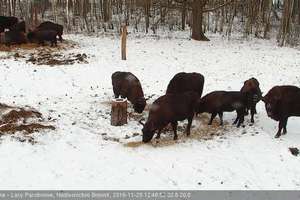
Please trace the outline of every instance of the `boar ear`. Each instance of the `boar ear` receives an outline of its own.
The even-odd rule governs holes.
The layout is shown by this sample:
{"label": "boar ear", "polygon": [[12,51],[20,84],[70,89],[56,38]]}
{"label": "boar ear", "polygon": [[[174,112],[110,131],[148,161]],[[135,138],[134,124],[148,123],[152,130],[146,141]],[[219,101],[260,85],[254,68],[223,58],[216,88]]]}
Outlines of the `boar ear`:
{"label": "boar ear", "polygon": [[266,97],[264,96],[260,99],[264,102],[266,102]]}
{"label": "boar ear", "polygon": [[145,123],[142,122],[143,119],[139,120],[139,123],[143,126],[145,126]]}

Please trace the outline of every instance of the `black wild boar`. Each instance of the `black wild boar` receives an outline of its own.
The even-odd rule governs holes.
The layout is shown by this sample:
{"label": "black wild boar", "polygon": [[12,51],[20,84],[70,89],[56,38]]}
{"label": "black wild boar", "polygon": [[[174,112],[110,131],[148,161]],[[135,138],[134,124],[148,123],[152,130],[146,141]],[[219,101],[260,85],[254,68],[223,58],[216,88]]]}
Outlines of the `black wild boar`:
{"label": "black wild boar", "polygon": [[114,73],[113,73],[111,77],[112,81],[113,89],[114,94],[116,98],[120,96],[123,98],[127,98],[133,105],[134,109],[137,113],[142,113],[146,105],[146,100],[144,97],[144,95],[141,84],[137,77],[131,73],[129,72],[122,72],[118,71]]}
{"label": "black wild boar", "polygon": [[24,33],[20,31],[8,31],[4,33],[4,43],[8,46],[9,46],[13,44],[22,44],[27,42],[26,39],[26,37]]}
{"label": "black wild boar", "polygon": [[288,86],[276,86],[271,89],[262,99],[262,100],[265,104],[265,106],[268,116],[276,121],[279,121],[279,125],[277,135],[276,133],[275,138],[281,137],[281,133],[283,128],[283,132],[282,134],[286,134],[287,133],[287,129],[286,129],[288,118],[292,116],[300,116],[300,88],[299,88],[295,86],[290,86],[286,85]]}
{"label": "black wild boar", "polygon": [[247,96],[246,96],[242,93],[238,91],[216,91],[210,93],[206,95],[202,98],[198,100],[197,105],[196,103],[195,111],[197,114],[206,112],[212,114],[209,123],[209,125],[211,125],[213,120],[216,116],[218,114],[220,118],[220,125],[223,125],[223,112],[229,112],[236,111],[238,116],[234,123],[235,125],[237,122],[237,127],[239,127],[244,121],[245,110],[247,101]]}
{"label": "black wild boar", "polygon": [[199,94],[200,98],[201,96],[203,91],[204,81],[204,76],[199,73],[188,73],[182,72],[177,74],[171,79],[171,80],[168,85],[166,93],[168,94],[171,93],[179,94],[182,93],[189,91],[193,91]]}
{"label": "black wild boar", "polygon": [[51,42],[51,46],[57,46],[57,40],[56,35],[57,35],[55,31],[47,30],[36,30],[28,33],[27,36],[28,39],[31,43],[36,42],[36,43],[44,45],[45,43],[45,41]]}
{"label": "black wild boar", "polygon": [[243,86],[240,91],[246,95],[247,95],[247,99],[248,99],[246,108],[248,114],[248,110],[250,110],[251,116],[251,122],[254,123],[254,113],[255,115],[257,113],[256,108],[256,104],[260,101],[262,97],[262,93],[260,89],[258,80],[256,78],[252,78],[245,81]]}
{"label": "black wild boar", "polygon": [[18,18],[9,16],[10,17],[4,16],[0,16],[0,33],[5,31],[5,29],[8,29],[18,23]]}
{"label": "black wild boar", "polygon": [[188,92],[181,94],[167,94],[158,98],[159,99],[155,100],[149,112],[149,115],[146,123],[144,124],[140,121],[143,126],[142,133],[143,131],[143,142],[149,142],[153,137],[156,131],[158,131],[157,138],[159,138],[161,132],[164,127],[171,123],[174,133],[174,140],[178,139],[177,132],[177,128],[178,122],[183,120],[188,119],[188,123],[186,131],[187,135],[190,135],[190,130],[194,114],[194,107],[197,101],[201,97],[197,93],[193,92]]}
{"label": "black wild boar", "polygon": [[11,30],[23,32],[25,33],[26,31],[26,26],[25,21],[22,21],[14,25],[9,28]]}
{"label": "black wild boar", "polygon": [[49,30],[56,31],[57,35],[58,36],[60,41],[62,42],[63,38],[62,40],[63,30],[63,26],[59,24],[54,23],[49,21],[47,21],[42,23],[36,28],[39,30]]}

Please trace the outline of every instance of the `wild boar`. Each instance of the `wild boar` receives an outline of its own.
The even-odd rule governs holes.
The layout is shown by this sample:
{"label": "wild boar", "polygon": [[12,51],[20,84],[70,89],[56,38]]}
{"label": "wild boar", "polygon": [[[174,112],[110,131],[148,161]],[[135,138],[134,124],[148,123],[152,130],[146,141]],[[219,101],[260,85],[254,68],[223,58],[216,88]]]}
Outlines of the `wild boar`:
{"label": "wild boar", "polygon": [[236,111],[238,116],[234,123],[235,125],[237,122],[237,127],[239,127],[244,121],[245,110],[247,102],[247,96],[246,96],[242,93],[238,91],[215,91],[206,95],[202,98],[198,100],[197,105],[196,103],[195,111],[197,114],[206,112],[212,114],[209,123],[209,125],[211,125],[213,120],[216,116],[218,114],[220,118],[220,125],[223,125],[223,112],[229,112]]}
{"label": "wild boar", "polygon": [[49,30],[54,31],[56,32],[58,37],[59,37],[60,42],[62,42],[63,38],[62,40],[63,30],[63,26],[59,24],[54,23],[49,21],[47,21],[42,23],[35,29],[40,30]]}
{"label": "wild boar", "polygon": [[142,113],[146,105],[146,100],[144,97],[143,89],[139,80],[136,76],[129,72],[122,72],[118,71],[114,73],[113,73],[111,77],[112,81],[113,89],[114,94],[116,98],[120,96],[123,98],[127,98],[133,105],[134,109],[137,113]]}
{"label": "wild boar", "polygon": [[177,133],[177,129],[178,121],[182,121],[186,119],[188,120],[188,124],[186,130],[187,135],[189,136],[193,118],[194,116],[194,108],[197,101],[200,98],[198,94],[194,92],[188,92],[180,94],[167,94],[158,98],[159,99],[155,100],[150,109],[148,118],[145,124],[140,121],[143,126],[142,132],[143,134],[143,142],[149,142],[153,137],[156,131],[158,131],[156,138],[160,138],[160,133],[164,127],[171,123],[174,133],[174,140],[178,139]]}
{"label": "wild boar", "polygon": [[10,16],[0,16],[0,33],[5,31],[5,29],[8,29],[18,23],[18,18]]}
{"label": "wild boar", "polygon": [[29,32],[27,35],[28,40],[32,43],[35,42],[39,44],[45,45],[45,41],[47,41],[51,43],[51,46],[57,46],[57,40],[56,35],[57,35],[55,31],[47,30],[36,30]]}
{"label": "wild boar", "polygon": [[20,21],[22,22],[17,23],[9,28],[10,30],[19,31],[25,33],[26,31],[26,26],[25,21]]}
{"label": "wild boar", "polygon": [[247,95],[248,100],[247,103],[246,110],[247,114],[249,109],[250,110],[251,116],[251,123],[254,123],[254,115],[257,113],[256,108],[256,104],[261,100],[262,96],[262,94],[261,89],[260,89],[258,80],[256,78],[252,78],[245,81],[243,86],[240,91],[246,95]]}
{"label": "wild boar", "polygon": [[[300,116],[300,88],[299,88],[295,86],[287,85],[283,85],[285,86],[276,86],[271,89],[262,99],[262,100],[265,104],[265,108],[269,117],[276,121],[279,121],[279,124],[277,133],[274,138],[279,138],[282,132],[282,134],[286,134],[287,130],[286,125],[287,127],[288,118],[292,116]],[[282,131],[283,128],[283,133]]]}
{"label": "wild boar", "polygon": [[13,44],[22,44],[27,42],[26,37],[24,33],[20,31],[8,31],[4,33],[4,43],[8,46],[12,45]]}
{"label": "wild boar", "polygon": [[189,91],[193,91],[197,93],[201,97],[203,91],[204,81],[204,77],[202,74],[198,73],[188,73],[183,72],[176,74],[171,80],[168,85],[167,89],[166,94],[175,93],[173,94],[178,94],[183,93]]}

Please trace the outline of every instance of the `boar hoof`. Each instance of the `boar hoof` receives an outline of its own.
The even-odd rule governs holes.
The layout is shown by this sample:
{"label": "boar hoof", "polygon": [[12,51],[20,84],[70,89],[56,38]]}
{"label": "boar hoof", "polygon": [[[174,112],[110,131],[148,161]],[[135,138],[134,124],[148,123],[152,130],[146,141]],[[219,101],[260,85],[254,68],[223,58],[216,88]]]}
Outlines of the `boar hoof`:
{"label": "boar hoof", "polygon": [[177,140],[178,138],[178,136],[176,134],[174,137],[174,140]]}
{"label": "boar hoof", "polygon": [[287,133],[287,131],[283,131],[282,135],[286,135]]}
{"label": "boar hoof", "polygon": [[279,138],[280,136],[281,135],[277,133],[275,136],[275,138]]}

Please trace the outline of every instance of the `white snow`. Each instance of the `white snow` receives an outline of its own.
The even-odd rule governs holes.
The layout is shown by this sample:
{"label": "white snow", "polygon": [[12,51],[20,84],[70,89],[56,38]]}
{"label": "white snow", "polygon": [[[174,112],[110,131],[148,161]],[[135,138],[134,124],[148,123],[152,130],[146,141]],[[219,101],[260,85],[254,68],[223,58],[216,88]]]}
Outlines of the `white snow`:
{"label": "white snow", "polygon": [[[79,47],[64,52],[87,53],[89,64],[78,64],[54,67],[33,65],[25,62],[25,59],[0,59],[0,103],[21,106],[28,105],[37,109],[45,115],[56,119],[56,131],[44,131],[33,135],[38,144],[16,142],[11,136],[2,136],[0,143],[0,189],[7,189],[275,189],[300,189],[300,157],[292,156],[288,147],[300,147],[300,131],[299,118],[290,118],[288,125],[288,134],[278,139],[274,138],[278,123],[267,117],[263,103],[258,103],[258,113],[254,126],[249,126],[249,115],[246,119],[244,129],[228,125],[223,136],[217,136],[210,140],[202,140],[188,139],[172,145],[155,147],[145,144],[135,148],[123,146],[127,141],[141,141],[141,136],[125,139],[126,135],[130,136],[134,133],[141,133],[142,126],[136,120],[130,119],[128,125],[117,127],[110,126],[110,107],[108,103],[113,97],[111,74],[116,71],[132,71],[141,81],[146,97],[154,95],[147,103],[150,103],[165,92],[169,80],[178,72],[201,72],[205,77],[204,94],[214,90],[239,90],[246,79],[256,77],[260,82],[262,91],[265,93],[275,85],[290,84],[300,86],[300,50],[276,47],[275,42],[255,39],[245,41],[237,37],[229,41],[217,35],[210,35],[211,42],[199,42],[180,37],[172,38],[128,37],[128,61],[120,60],[120,42],[118,38],[106,37],[89,37],[81,35],[68,35],[64,38],[79,42]],[[224,113],[224,120],[231,124],[235,117],[235,113]],[[192,131],[207,125],[194,120]],[[8,53],[0,52],[1,58]],[[172,133],[163,136],[172,138]],[[111,140],[118,137],[119,142]],[[148,111],[144,111],[145,118]]]}

